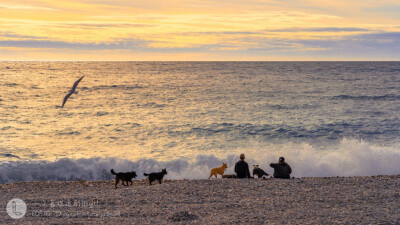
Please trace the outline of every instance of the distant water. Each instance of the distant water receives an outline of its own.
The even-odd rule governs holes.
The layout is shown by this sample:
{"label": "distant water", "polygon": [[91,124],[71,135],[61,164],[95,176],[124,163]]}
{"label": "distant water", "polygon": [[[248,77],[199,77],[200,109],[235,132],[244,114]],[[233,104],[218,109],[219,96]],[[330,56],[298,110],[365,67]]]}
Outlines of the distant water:
{"label": "distant water", "polygon": [[[237,161],[239,153],[245,153],[250,165],[258,164],[269,172],[268,165],[280,156],[285,156],[294,169],[294,176],[341,176],[391,174],[400,174],[400,146],[400,62],[0,62],[0,183],[28,180],[73,180],[78,178],[95,180],[112,178],[109,169],[113,168],[117,171],[136,170],[139,174],[167,167],[169,178],[207,178],[210,168],[217,166],[222,162],[228,162],[228,173],[233,173],[233,164]],[[74,82],[82,75],[86,75],[78,86],[79,94],[71,96],[64,108],[60,108],[63,98]]]}

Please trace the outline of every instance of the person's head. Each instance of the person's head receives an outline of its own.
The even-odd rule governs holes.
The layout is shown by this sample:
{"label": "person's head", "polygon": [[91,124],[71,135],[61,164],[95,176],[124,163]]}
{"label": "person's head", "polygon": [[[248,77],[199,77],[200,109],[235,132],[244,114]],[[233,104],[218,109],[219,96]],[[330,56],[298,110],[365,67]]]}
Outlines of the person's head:
{"label": "person's head", "polygon": [[285,158],[284,157],[280,157],[278,162],[281,164],[285,163]]}
{"label": "person's head", "polygon": [[243,154],[240,155],[240,160],[243,161],[244,161],[245,157],[245,155]]}

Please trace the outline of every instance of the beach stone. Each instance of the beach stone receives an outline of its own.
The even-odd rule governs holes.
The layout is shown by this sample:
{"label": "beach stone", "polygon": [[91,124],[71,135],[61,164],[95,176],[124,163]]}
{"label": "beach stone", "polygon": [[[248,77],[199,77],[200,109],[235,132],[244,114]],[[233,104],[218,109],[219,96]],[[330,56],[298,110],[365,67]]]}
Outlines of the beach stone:
{"label": "beach stone", "polygon": [[[309,178],[299,178],[292,180],[271,179],[267,180],[226,179],[212,180],[169,180],[162,183],[149,186],[147,179],[135,180],[132,186],[122,186],[115,189],[114,181],[81,181],[23,182],[8,184],[0,184],[0,204],[6,205],[9,200],[15,197],[23,199],[28,204],[28,211],[21,224],[108,224],[112,223],[125,224],[169,224],[173,223],[188,224],[399,224],[400,212],[399,208],[400,200],[399,196],[400,176]],[[64,203],[70,200],[83,200],[89,202],[99,202],[93,208],[83,207],[66,207],[61,204],[53,208],[49,206],[51,201]],[[94,212],[103,214],[88,216],[47,216],[37,213],[45,210],[61,211],[66,214]],[[11,224],[18,222],[9,217],[4,210],[0,212],[0,224]]]}
{"label": "beach stone", "polygon": [[173,214],[169,219],[169,221],[176,222],[186,221],[197,220],[198,218],[198,216],[194,214],[192,214],[185,210],[186,211],[181,211]]}

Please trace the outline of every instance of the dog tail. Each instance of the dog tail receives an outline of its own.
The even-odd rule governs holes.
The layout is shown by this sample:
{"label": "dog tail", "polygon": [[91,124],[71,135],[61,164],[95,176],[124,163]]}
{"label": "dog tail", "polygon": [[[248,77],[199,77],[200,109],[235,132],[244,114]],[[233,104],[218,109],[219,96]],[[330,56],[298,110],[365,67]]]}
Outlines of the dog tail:
{"label": "dog tail", "polygon": [[144,172],[144,176],[149,176],[149,174],[145,173]]}
{"label": "dog tail", "polygon": [[116,175],[115,171],[112,169],[111,170],[111,174]]}

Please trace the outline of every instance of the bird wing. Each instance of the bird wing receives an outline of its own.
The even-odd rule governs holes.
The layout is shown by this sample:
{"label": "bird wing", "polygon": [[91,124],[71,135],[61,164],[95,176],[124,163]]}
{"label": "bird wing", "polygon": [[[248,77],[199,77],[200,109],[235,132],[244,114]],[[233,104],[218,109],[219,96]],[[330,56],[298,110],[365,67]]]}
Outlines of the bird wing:
{"label": "bird wing", "polygon": [[84,76],[83,76],[80,78],[74,83],[72,88],[71,91],[74,92],[77,86]]}
{"label": "bird wing", "polygon": [[70,96],[72,95],[73,91],[71,91],[64,97],[63,102],[61,108],[62,108]]}

